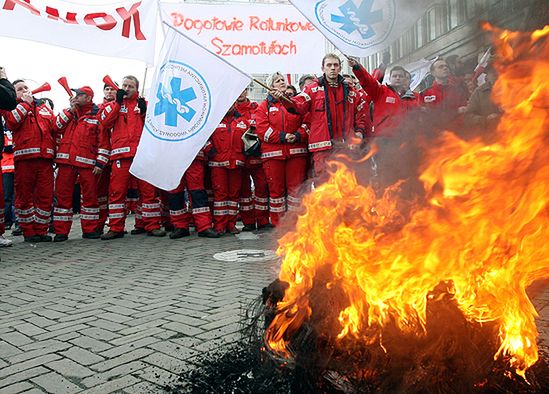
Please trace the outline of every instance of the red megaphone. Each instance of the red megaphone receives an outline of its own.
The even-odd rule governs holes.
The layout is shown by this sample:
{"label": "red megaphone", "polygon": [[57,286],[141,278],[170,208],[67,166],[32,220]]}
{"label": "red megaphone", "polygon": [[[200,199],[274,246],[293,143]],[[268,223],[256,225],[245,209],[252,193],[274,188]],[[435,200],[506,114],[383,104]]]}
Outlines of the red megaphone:
{"label": "red megaphone", "polygon": [[59,84],[63,87],[69,96],[69,97],[73,97],[73,93],[70,88],[67,81],[66,77],[62,77],[58,79]]}
{"label": "red megaphone", "polygon": [[48,82],[45,83],[32,91],[31,93],[34,95],[45,91],[49,91],[51,90],[51,86]]}
{"label": "red megaphone", "polygon": [[103,82],[107,85],[108,85],[112,88],[116,90],[119,90],[119,88],[116,84],[111,78],[109,75],[107,75],[103,78]]}

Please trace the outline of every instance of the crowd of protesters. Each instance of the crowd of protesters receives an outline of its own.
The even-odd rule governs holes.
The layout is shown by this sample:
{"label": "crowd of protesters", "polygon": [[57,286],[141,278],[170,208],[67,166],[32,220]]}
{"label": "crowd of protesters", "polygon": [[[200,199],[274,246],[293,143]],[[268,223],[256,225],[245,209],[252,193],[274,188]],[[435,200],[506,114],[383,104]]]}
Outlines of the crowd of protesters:
{"label": "crowd of protesters", "polygon": [[[389,69],[389,84],[382,84],[385,68],[370,73],[354,59],[347,59],[354,75],[342,75],[342,61],[337,55],[329,54],[322,60],[322,76],[304,75],[299,82],[300,93],[279,72],[269,76],[265,84],[271,89],[261,104],[249,101],[246,90],[240,95],[182,177],[179,187],[171,191],[162,191],[145,181],[133,177],[129,171],[142,133],[148,103],[138,95],[139,82],[134,76],[126,76],[117,90],[105,84],[102,99],[98,102],[94,91],[87,85],[74,90],[69,107],[55,114],[52,101],[34,98],[25,80],[8,81],[4,69],[0,70],[0,107],[4,128],[2,143],[3,198],[0,205],[0,246],[10,246],[12,242],[3,236],[5,228],[12,228],[12,235],[23,235],[25,242],[62,242],[68,239],[74,212],[78,205],[83,238],[109,240],[124,237],[126,215],[135,212],[135,228],[130,231],[132,235],[141,234],[176,239],[191,235],[189,229],[192,224],[200,237],[217,238],[224,234],[278,227],[286,212],[299,210],[303,194],[310,185],[309,178],[317,185],[327,178],[327,159],[335,150],[362,151],[373,140],[392,140],[415,117],[423,117],[432,126],[441,129],[463,130],[465,138],[495,126],[502,112],[489,98],[496,73],[490,68],[486,71],[486,82],[477,88],[472,75],[456,75],[453,63],[439,57],[431,64],[429,84],[420,93],[410,90],[411,75],[404,67],[396,66]],[[238,217],[244,226],[237,229]]]}

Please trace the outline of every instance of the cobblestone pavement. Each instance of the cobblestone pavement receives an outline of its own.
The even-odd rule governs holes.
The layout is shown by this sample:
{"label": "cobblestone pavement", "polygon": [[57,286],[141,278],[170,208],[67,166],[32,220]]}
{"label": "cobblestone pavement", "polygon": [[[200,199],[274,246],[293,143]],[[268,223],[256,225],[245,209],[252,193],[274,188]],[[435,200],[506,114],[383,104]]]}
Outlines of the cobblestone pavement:
{"label": "cobblestone pavement", "polygon": [[[190,368],[189,359],[201,352],[214,348],[235,338],[242,309],[261,292],[261,288],[274,279],[278,271],[278,262],[271,258],[264,261],[219,261],[213,258],[214,253],[242,249],[275,250],[276,233],[245,234],[218,239],[186,238],[175,240],[138,235],[108,242],[80,239],[79,223],[75,221],[70,241],[60,244],[26,244],[18,236],[13,247],[0,251],[0,393],[132,393],[150,393],[163,392],[162,386],[169,383],[185,368]],[[546,282],[537,284],[533,290],[541,316],[539,320],[543,346],[549,343],[549,293]],[[129,220],[127,228],[133,227]]]}

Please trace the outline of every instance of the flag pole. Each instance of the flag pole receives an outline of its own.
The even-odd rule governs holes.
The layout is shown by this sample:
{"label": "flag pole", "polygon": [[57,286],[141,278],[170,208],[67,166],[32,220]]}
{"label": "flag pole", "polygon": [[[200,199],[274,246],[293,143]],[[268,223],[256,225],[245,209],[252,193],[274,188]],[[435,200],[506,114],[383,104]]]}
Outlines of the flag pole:
{"label": "flag pole", "polygon": [[201,47],[206,51],[213,55],[235,70],[237,71],[251,80],[253,79],[253,77],[235,66],[229,62],[213,52],[196,41],[188,36],[184,34],[177,29],[172,26],[164,21],[162,21],[163,24],[177,33],[177,34],[181,35],[190,41],[197,45]]}
{"label": "flag pole", "polygon": [[[273,89],[262,82],[254,78],[252,78],[253,81],[258,84],[264,88],[269,91],[272,91]],[[292,100],[285,96],[280,97],[285,101],[291,104],[293,104]]]}

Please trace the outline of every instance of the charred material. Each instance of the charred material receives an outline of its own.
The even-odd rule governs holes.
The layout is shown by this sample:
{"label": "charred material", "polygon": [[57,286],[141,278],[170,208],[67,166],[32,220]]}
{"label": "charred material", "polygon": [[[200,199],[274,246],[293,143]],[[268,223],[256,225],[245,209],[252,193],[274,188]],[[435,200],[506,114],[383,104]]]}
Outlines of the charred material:
{"label": "charred material", "polygon": [[265,319],[272,318],[273,306],[282,299],[287,285],[277,280],[264,289],[262,296],[250,305],[242,322],[241,340],[192,361],[198,367],[182,374],[168,391],[174,393],[414,393],[538,393],[549,392],[549,370],[543,354],[536,365],[527,371],[526,381],[511,370],[506,359],[493,360],[493,355],[497,349],[495,327],[489,324],[481,325],[467,321],[457,306],[450,291],[452,285],[443,283],[429,295],[427,321],[424,335],[405,334],[394,324],[384,328],[376,341],[368,344],[352,339],[337,339],[336,322],[326,320],[326,308],[340,307],[342,293],[336,286],[316,297],[311,297],[313,313],[311,317],[291,340],[289,346],[291,357],[286,359],[270,351],[264,342]]}

